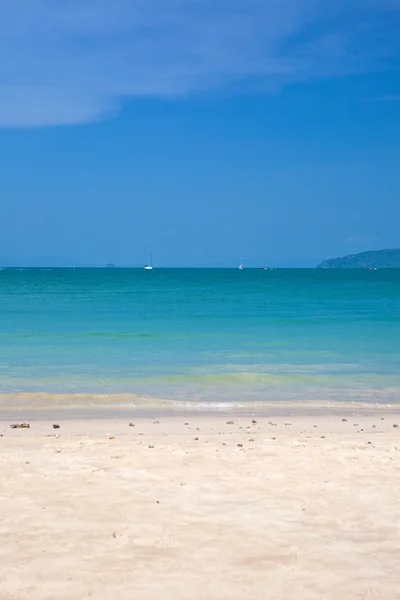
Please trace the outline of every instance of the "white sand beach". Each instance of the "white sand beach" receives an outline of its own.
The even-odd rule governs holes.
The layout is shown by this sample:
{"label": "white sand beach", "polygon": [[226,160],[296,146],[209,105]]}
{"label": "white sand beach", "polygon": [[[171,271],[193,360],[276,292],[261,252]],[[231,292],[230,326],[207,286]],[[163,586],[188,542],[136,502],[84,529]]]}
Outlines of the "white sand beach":
{"label": "white sand beach", "polygon": [[224,600],[248,599],[347,600],[370,598],[397,600],[400,596],[400,427],[400,415],[385,408],[360,414],[342,410],[330,415],[297,414],[291,417],[200,415],[144,418],[130,419],[57,421],[61,428],[53,430],[53,421],[30,421],[30,429],[12,429],[9,422],[1,422],[0,557],[0,600],[79,600],[85,598],[112,600]]}

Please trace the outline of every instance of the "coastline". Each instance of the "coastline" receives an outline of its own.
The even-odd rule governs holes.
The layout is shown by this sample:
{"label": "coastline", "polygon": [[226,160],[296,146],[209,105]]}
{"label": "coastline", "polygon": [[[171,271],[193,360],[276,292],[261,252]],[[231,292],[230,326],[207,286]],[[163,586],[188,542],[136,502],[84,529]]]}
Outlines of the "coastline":
{"label": "coastline", "polygon": [[31,420],[29,429],[11,429],[11,420],[0,421],[2,489],[0,495],[2,546],[0,550],[0,597],[5,600],[62,600],[85,597],[148,600],[159,597],[169,600],[233,600],[251,597],[256,600],[294,598],[298,600],[380,598],[397,600],[400,581],[400,470],[400,414],[395,407],[323,407],[283,413],[266,406],[262,415],[190,411],[176,414],[137,414],[130,417]]}
{"label": "coastline", "polygon": [[35,421],[50,419],[68,420],[85,419],[115,419],[146,418],[155,415],[162,417],[197,414],[207,416],[230,415],[239,416],[256,415],[260,417],[275,416],[299,416],[340,415],[386,413],[400,414],[400,389],[392,389],[392,396],[396,401],[388,402],[385,394],[385,401],[378,401],[375,394],[371,393],[371,400],[367,402],[358,400],[350,401],[346,400],[340,401],[326,399],[294,402],[290,400],[284,401],[230,401],[217,400],[213,401],[175,400],[126,393],[106,394],[80,393],[65,393],[32,392],[0,393],[0,422],[9,420],[28,419]]}

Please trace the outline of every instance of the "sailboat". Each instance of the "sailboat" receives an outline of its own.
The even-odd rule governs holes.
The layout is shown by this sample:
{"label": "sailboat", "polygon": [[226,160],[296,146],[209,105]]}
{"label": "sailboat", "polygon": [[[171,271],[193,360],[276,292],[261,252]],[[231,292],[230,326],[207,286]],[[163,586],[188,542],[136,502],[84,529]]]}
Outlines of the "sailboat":
{"label": "sailboat", "polygon": [[144,266],[144,269],[147,270],[151,270],[153,269],[152,258],[151,251],[151,247],[149,247],[148,263]]}
{"label": "sailboat", "polygon": [[239,270],[243,270],[244,269],[243,260],[243,256],[241,256],[240,261]]}

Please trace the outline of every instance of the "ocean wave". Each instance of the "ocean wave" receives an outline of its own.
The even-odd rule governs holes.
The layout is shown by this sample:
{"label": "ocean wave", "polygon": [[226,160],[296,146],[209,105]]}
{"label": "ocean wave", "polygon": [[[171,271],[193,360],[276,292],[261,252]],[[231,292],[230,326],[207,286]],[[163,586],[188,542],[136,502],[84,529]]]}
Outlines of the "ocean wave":
{"label": "ocean wave", "polygon": [[370,409],[374,407],[385,406],[398,410],[400,406],[400,388],[381,390],[379,395],[365,389],[363,394],[353,394],[350,390],[339,399],[330,397],[322,392],[314,398],[308,396],[285,399],[255,400],[243,398],[226,400],[216,398],[212,400],[199,399],[172,399],[131,394],[84,394],[80,393],[72,394],[30,393],[0,394],[0,407],[4,419],[11,415],[36,415],[38,419],[49,414],[82,416],[94,418],[107,415],[111,418],[124,415],[162,413],[167,415],[187,411],[219,412],[244,411],[261,411],[275,409],[287,411],[305,409],[310,410],[348,408],[361,408]]}

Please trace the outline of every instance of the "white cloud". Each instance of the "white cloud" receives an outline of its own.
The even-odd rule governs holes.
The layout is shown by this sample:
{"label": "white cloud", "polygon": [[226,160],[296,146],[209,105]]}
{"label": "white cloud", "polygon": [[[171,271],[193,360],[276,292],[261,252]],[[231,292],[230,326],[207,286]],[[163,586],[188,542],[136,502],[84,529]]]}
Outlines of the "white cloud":
{"label": "white cloud", "polygon": [[398,16],[397,3],[389,0],[265,0],[0,0],[0,126],[29,126],[80,123],[102,118],[116,111],[125,98],[137,96],[173,97],[222,88],[275,90],[290,82],[388,68],[396,52],[395,21]]}
{"label": "white cloud", "polygon": [[348,244],[359,246],[363,246],[362,245],[366,246],[370,244],[372,244],[378,241],[378,238],[374,236],[354,235],[353,235],[349,237],[344,241]]}
{"label": "white cloud", "polygon": [[369,102],[396,102],[400,101],[400,94],[396,95],[397,94],[391,94],[393,95],[377,96],[379,97],[368,98],[364,101]]}

